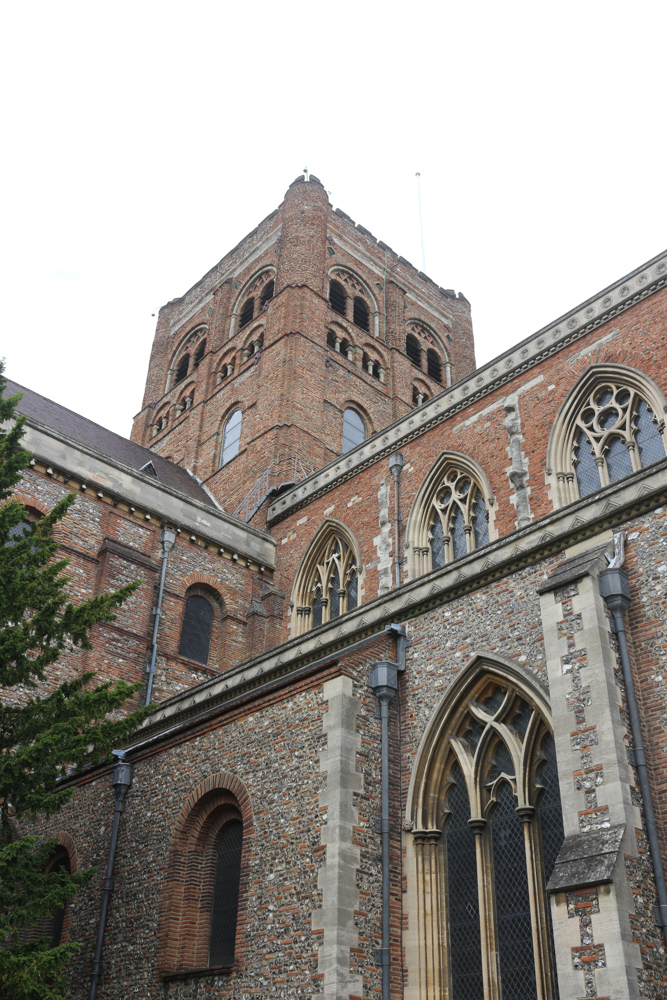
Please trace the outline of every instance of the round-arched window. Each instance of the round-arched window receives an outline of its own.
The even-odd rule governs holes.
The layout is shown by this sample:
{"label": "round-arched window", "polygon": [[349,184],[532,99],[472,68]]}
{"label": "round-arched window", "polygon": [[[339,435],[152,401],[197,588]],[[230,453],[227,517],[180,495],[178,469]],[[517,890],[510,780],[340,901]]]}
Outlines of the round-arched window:
{"label": "round-arched window", "polygon": [[343,442],[342,451],[346,452],[360,444],[365,440],[366,434],[364,423],[359,413],[354,408],[346,408],[344,412],[343,429]]}
{"label": "round-arched window", "polygon": [[242,413],[239,408],[231,414],[226,423],[224,428],[220,464],[222,467],[238,454],[240,441],[242,418]]}

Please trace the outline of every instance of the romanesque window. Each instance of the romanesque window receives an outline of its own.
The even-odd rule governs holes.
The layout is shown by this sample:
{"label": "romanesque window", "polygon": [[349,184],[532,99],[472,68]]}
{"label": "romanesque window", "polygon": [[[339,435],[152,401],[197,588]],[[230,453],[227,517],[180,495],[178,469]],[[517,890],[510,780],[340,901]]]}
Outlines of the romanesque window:
{"label": "romanesque window", "polygon": [[241,311],[239,319],[239,329],[241,329],[251,322],[254,316],[254,297],[249,297],[245,302]]}
{"label": "romanesque window", "polygon": [[418,341],[416,337],[410,334],[406,335],[406,354],[409,360],[416,366],[421,368],[421,349]]}
{"label": "romanesque window", "polygon": [[209,945],[209,967],[231,966],[234,960],[241,864],[243,833],[243,825],[241,819],[231,818],[222,827],[217,838],[215,866],[215,875]]}
{"label": "romanesque window", "polygon": [[294,633],[298,634],[326,623],[357,607],[359,595],[358,587],[360,570],[355,546],[352,540],[340,526],[331,523],[325,525],[313,542],[304,559],[295,584],[292,603],[294,611]]}
{"label": "romanesque window", "polygon": [[193,594],[187,598],[184,612],[179,645],[179,655],[193,660],[204,665],[208,663],[213,626],[214,612],[212,603],[200,594]]}
{"label": "romanesque window", "polygon": [[353,320],[354,324],[366,332],[370,332],[370,315],[368,306],[362,297],[356,296],[353,303]]}
{"label": "romanesque window", "polygon": [[551,434],[547,461],[550,473],[555,474],[558,501],[562,504],[587,496],[665,457],[665,434],[664,403],[662,395],[653,383],[634,370],[616,365],[598,365],[589,370],[561,409]]}
{"label": "romanesque window", "polygon": [[412,402],[414,406],[420,406],[430,398],[422,386],[413,386],[412,397]]}
{"label": "romanesque window", "polygon": [[241,876],[252,822],[248,793],[236,777],[229,774],[211,774],[188,798],[176,822],[168,856],[161,903],[161,925],[160,972],[164,979],[182,978],[184,972],[228,969],[234,964],[239,911],[244,904]]}
{"label": "romanesque window", "polygon": [[333,280],[330,282],[329,295],[329,301],[333,310],[342,316],[346,316],[346,294],[342,285],[337,281]]}
{"label": "romanesque window", "polygon": [[260,300],[262,309],[266,308],[269,301],[273,298],[274,294],[275,284],[274,279],[270,279],[265,286],[261,294]]}
{"label": "romanesque window", "polygon": [[549,904],[545,888],[564,837],[554,742],[543,698],[513,678],[509,668],[487,669],[479,663],[449,696],[426,741],[417,771],[414,832],[418,881],[426,877],[428,841],[436,843],[435,863],[439,872],[432,884],[444,886],[442,903],[423,916],[427,924],[440,919],[441,927],[425,950],[433,952],[424,960],[437,969],[445,994],[455,1000],[555,997],[555,968]]}
{"label": "romanesque window", "polygon": [[202,360],[206,351],[206,340],[204,339],[198,346],[194,356],[194,360],[193,364],[194,368],[198,367]]}
{"label": "romanesque window", "polygon": [[442,368],[440,359],[436,351],[429,348],[427,351],[427,374],[437,382],[442,382]]}
{"label": "romanesque window", "polygon": [[236,409],[227,420],[224,427],[221,454],[220,464],[222,467],[237,455],[239,450],[242,420],[242,410]]}
{"label": "romanesque window", "polygon": [[344,453],[362,443],[365,439],[366,435],[365,426],[362,417],[355,409],[349,407],[344,410],[343,427],[343,436],[342,451]]}
{"label": "romanesque window", "polygon": [[174,379],[174,384],[177,384],[184,380],[188,375],[190,359],[190,355],[186,353],[179,360]]}

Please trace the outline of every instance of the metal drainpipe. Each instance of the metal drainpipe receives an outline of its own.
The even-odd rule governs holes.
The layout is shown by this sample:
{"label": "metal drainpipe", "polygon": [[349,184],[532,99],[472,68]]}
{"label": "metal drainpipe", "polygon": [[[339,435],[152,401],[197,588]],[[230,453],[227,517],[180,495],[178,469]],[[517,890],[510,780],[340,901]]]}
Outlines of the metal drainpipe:
{"label": "metal drainpipe", "polygon": [[394,559],[395,571],[395,586],[400,588],[400,568],[402,560],[400,554],[400,487],[401,471],[405,463],[404,456],[399,452],[394,452],[389,459],[389,465],[394,481],[394,539],[395,555]]}
{"label": "metal drainpipe", "polygon": [[116,799],[106,869],[103,884],[103,889],[99,923],[93,963],[89,1000],[95,1000],[98,981],[102,973],[102,957],[104,937],[111,894],[114,888],[115,880],[113,873],[121,813],[125,810],[125,797],[133,782],[133,766],[124,760],[124,750],[112,751],[117,756],[118,760],[113,772],[112,781]]}
{"label": "metal drainpipe", "polygon": [[369,683],[380,704],[381,732],[381,814],[380,829],[382,840],[382,948],[376,950],[376,965],[382,966],[382,1000],[390,1000],[390,867],[389,768],[388,715],[389,704],[398,690],[398,670],[405,667],[405,628],[393,624],[386,629],[397,632],[397,656],[400,662],[386,661],[379,661],[373,664],[370,670]]}
{"label": "metal drainpipe", "polygon": [[[618,641],[634,748],[632,761],[638,772],[658,899],[658,906],[654,908],[654,920],[663,930],[663,935],[667,944],[667,891],[656,826],[655,816],[642,738],[636,694],[629,659],[624,614],[631,600],[627,573],[614,563],[619,559],[616,556],[609,568],[601,571],[599,575],[600,592],[611,612]],[[622,561],[622,546],[620,557]]]}
{"label": "metal drainpipe", "polygon": [[154,622],[152,641],[151,663],[147,669],[149,675],[146,696],[145,705],[149,705],[151,700],[157,652],[157,639],[162,610],[162,605],[167,566],[170,551],[174,546],[176,538],[176,532],[174,528],[165,527],[160,534],[160,540],[162,548],[161,558],[162,564],[159,587],[157,606],[153,608]]}

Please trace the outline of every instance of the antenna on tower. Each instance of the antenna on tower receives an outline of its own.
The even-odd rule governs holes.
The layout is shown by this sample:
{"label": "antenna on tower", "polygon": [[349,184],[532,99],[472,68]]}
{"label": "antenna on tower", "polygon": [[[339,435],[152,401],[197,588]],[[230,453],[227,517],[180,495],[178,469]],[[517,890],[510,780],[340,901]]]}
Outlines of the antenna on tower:
{"label": "antenna on tower", "polygon": [[309,180],[309,175],[308,168],[303,168],[303,172],[305,176],[305,181],[308,182]]}
{"label": "antenna on tower", "polygon": [[422,208],[421,201],[420,178],[420,172],[416,172],[418,197],[418,202],[419,224],[420,229],[421,251],[422,272],[425,272],[425,262],[424,239],[423,231]]}

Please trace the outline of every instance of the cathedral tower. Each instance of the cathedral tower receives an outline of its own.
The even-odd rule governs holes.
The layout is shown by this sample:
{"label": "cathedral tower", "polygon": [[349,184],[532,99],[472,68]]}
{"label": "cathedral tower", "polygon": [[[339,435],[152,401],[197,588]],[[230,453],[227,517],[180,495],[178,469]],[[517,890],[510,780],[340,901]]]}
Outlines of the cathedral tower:
{"label": "cathedral tower", "polygon": [[[462,295],[441,288],[339,209],[333,210],[320,180],[298,176],[286,193],[283,203],[183,296],[160,309],[141,412],[135,418],[132,439],[194,472],[227,511],[247,520],[252,517],[269,491],[297,481],[475,369],[470,305]],[[264,523],[260,512],[253,523]]]}

